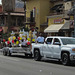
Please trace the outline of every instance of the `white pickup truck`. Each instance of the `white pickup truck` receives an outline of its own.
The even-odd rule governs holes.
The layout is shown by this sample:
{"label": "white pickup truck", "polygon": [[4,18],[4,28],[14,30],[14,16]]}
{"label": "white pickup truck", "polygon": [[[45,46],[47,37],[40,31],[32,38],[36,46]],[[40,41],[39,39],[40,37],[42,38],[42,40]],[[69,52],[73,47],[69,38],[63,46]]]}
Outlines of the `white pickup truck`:
{"label": "white pickup truck", "polygon": [[32,54],[34,58],[34,60],[38,61],[41,60],[42,57],[48,58],[61,60],[63,65],[69,65],[71,61],[74,61],[75,59],[75,38],[71,37],[65,37],[53,36],[49,36],[51,37],[47,37],[45,40],[44,44],[38,43],[36,43],[32,44]]}

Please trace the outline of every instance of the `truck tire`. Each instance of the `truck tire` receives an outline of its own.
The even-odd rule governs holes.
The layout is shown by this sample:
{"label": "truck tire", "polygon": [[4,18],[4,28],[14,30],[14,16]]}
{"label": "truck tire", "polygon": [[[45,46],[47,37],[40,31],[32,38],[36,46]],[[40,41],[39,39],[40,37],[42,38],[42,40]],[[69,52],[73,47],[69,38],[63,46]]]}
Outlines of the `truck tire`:
{"label": "truck tire", "polygon": [[34,60],[36,61],[40,61],[41,60],[41,56],[39,50],[35,50],[34,53]]}
{"label": "truck tire", "polygon": [[62,64],[65,65],[69,65],[70,63],[70,58],[68,53],[63,53],[62,56]]}
{"label": "truck tire", "polygon": [[3,55],[6,56],[7,56],[7,52],[5,51],[3,51]]}

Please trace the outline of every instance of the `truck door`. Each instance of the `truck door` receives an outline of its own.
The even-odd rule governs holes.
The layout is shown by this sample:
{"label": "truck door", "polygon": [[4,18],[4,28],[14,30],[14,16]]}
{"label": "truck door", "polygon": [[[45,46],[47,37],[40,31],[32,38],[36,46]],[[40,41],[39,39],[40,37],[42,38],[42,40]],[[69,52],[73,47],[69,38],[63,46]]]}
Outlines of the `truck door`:
{"label": "truck door", "polygon": [[54,38],[53,44],[52,47],[53,54],[53,58],[60,58],[61,48],[61,44],[59,39],[58,38]]}
{"label": "truck door", "polygon": [[52,55],[51,42],[52,44],[52,38],[47,38],[47,39],[44,44],[43,51],[44,56],[47,57],[51,57]]}

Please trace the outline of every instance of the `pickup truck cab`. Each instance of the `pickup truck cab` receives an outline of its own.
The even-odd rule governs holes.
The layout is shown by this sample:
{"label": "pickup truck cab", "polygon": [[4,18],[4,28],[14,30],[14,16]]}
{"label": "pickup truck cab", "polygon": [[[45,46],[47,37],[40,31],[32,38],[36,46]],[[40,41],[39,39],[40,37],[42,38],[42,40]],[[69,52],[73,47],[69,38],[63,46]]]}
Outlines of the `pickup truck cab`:
{"label": "pickup truck cab", "polygon": [[32,44],[32,54],[34,58],[34,60],[38,61],[41,60],[42,57],[53,59],[56,59],[61,60],[63,65],[67,65],[71,63],[70,62],[75,60],[75,38],[71,37],[65,37],[53,36],[49,36],[51,37],[47,37],[45,40],[44,44],[39,43],[41,44],[37,43]]}

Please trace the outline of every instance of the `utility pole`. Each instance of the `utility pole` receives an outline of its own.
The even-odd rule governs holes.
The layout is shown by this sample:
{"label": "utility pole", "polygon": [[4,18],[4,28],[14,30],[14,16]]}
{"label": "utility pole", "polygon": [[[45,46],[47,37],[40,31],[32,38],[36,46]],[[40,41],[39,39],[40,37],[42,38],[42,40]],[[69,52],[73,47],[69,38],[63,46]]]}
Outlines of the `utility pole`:
{"label": "utility pole", "polygon": [[74,1],[74,6],[73,10],[74,14],[74,38],[75,36],[75,0]]}

